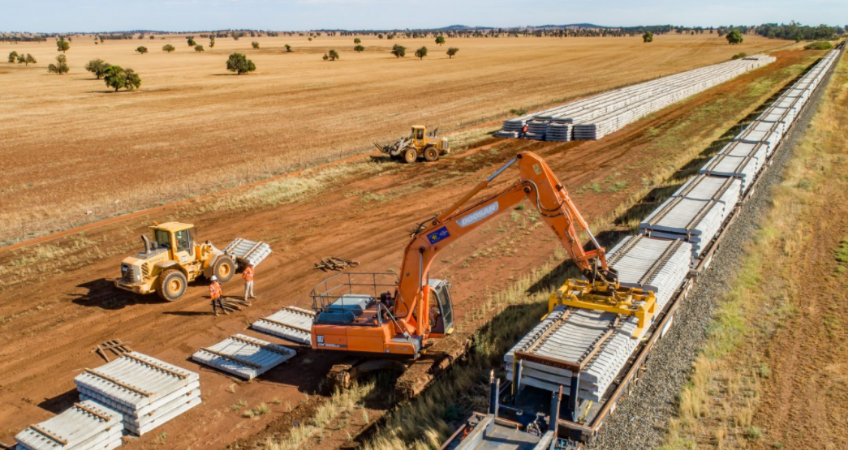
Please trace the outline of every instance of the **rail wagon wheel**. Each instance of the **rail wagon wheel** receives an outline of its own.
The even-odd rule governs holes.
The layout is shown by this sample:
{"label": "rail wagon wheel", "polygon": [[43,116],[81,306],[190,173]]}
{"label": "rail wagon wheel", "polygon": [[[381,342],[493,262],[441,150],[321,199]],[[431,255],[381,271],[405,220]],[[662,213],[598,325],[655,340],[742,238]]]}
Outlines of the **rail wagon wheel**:
{"label": "rail wagon wheel", "polygon": [[162,273],[159,278],[156,288],[156,291],[160,298],[167,301],[172,302],[179,300],[185,292],[187,285],[187,281],[185,275],[180,271],[176,269],[169,269]]}
{"label": "rail wagon wheel", "polygon": [[429,162],[433,162],[438,160],[439,158],[439,152],[435,147],[431,146],[424,150],[424,159]]}
{"label": "rail wagon wheel", "polygon": [[413,148],[407,148],[403,153],[403,161],[406,163],[410,164],[415,163],[418,157],[417,151]]}
{"label": "rail wagon wheel", "polygon": [[226,255],[221,255],[216,261],[212,272],[218,279],[220,283],[226,283],[234,276],[235,270],[235,265],[231,257]]}

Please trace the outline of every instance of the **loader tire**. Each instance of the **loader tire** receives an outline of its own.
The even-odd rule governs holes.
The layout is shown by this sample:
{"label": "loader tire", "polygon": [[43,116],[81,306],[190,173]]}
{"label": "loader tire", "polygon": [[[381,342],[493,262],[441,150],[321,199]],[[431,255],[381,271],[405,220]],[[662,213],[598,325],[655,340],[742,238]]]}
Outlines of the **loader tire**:
{"label": "loader tire", "polygon": [[439,158],[439,150],[432,146],[427,148],[424,151],[424,159],[429,162],[434,162],[438,160]]}
{"label": "loader tire", "polygon": [[219,282],[223,284],[231,280],[235,273],[236,267],[231,257],[227,255],[223,255],[218,258],[214,264],[212,274],[216,276]]}
{"label": "loader tire", "polygon": [[407,148],[403,153],[403,161],[406,163],[411,164],[416,162],[418,157],[417,151],[413,148]]}
{"label": "loader tire", "polygon": [[160,298],[169,302],[173,302],[179,300],[185,292],[187,287],[187,280],[184,274],[180,271],[176,269],[169,269],[160,274],[156,287],[156,291]]}

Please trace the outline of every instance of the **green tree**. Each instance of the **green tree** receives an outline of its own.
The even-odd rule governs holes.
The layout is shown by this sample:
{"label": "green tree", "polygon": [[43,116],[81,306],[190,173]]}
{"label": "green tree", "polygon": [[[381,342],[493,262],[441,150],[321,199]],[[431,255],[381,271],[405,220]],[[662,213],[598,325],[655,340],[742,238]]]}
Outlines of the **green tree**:
{"label": "green tree", "polygon": [[392,49],[391,53],[397,57],[395,58],[405,57],[405,55],[406,47],[402,46],[398,44],[395,44]]}
{"label": "green tree", "polygon": [[229,56],[227,63],[227,71],[235,72],[239,75],[244,73],[248,73],[256,70],[256,66],[251,60],[247,59],[245,55],[240,53],[234,53]]}
{"label": "green tree", "polygon": [[204,52],[205,50],[203,46],[201,45],[196,45],[194,48],[195,51],[198,52]]}
{"label": "green tree", "polygon": [[198,45],[197,44],[193,38],[194,37],[188,37],[187,40],[187,45],[191,47],[194,46]]}
{"label": "green tree", "polygon": [[652,31],[648,31],[644,33],[642,37],[643,39],[643,43],[648,43],[653,42],[654,35]]}
{"label": "green tree", "polygon": [[383,37],[383,34],[378,34],[378,38],[381,39],[383,39],[384,35]]}
{"label": "green tree", "polygon": [[215,36],[213,33],[211,36],[210,34],[210,39],[209,46],[210,48],[214,48],[215,44]]}
{"label": "green tree", "polygon": [[48,67],[48,72],[57,74],[61,75],[69,72],[69,66],[67,65],[67,61],[66,56],[63,54],[56,57],[57,64],[50,64]]}
{"label": "green tree", "polygon": [[98,80],[105,74],[106,70],[110,65],[106,62],[100,59],[89,60],[84,69],[94,74]]}
{"label": "green tree", "polygon": [[164,51],[168,53],[175,51],[175,47],[172,45],[168,44],[162,47],[163,52]]}
{"label": "green tree", "polygon": [[415,56],[420,58],[418,59],[423,60],[423,58],[427,56],[427,54],[428,50],[427,50],[426,46],[420,48],[415,51]]}
{"label": "green tree", "polygon": [[459,50],[459,49],[455,47],[450,47],[452,48],[449,48],[447,52],[446,52],[449,57],[449,59],[452,59],[452,56],[456,55],[456,54]]}
{"label": "green tree", "polygon": [[729,44],[734,45],[739,44],[743,42],[743,38],[741,32],[740,34],[739,30],[734,29],[726,35],[726,38],[729,43]]}
{"label": "green tree", "polygon": [[27,66],[31,63],[37,63],[37,61],[31,54],[27,54],[25,55],[21,54],[18,58],[18,63],[23,63]]}
{"label": "green tree", "polygon": [[9,63],[14,63],[16,62],[19,55],[18,54],[16,51],[13,51],[9,53],[8,60]]}
{"label": "green tree", "polygon": [[286,44],[283,46],[285,46],[286,52],[292,52],[292,47],[290,45]]}
{"label": "green tree", "polygon": [[68,41],[67,43],[67,41],[63,40],[65,39],[57,41],[57,49],[62,52],[64,53],[68,50],[70,49],[70,45]]}
{"label": "green tree", "polygon": [[435,42],[436,43],[439,45],[443,45],[445,43],[445,39],[444,36],[440,35],[441,36],[436,37]]}
{"label": "green tree", "polygon": [[148,50],[147,48],[143,46],[140,46],[135,50],[139,53],[143,55],[144,54],[148,52]]}
{"label": "green tree", "polygon": [[333,49],[331,49],[327,54],[330,61],[334,61],[338,59],[340,59],[340,57],[337,51]]}
{"label": "green tree", "polygon": [[155,38],[155,36],[154,35],[150,35],[149,38],[150,40],[154,40]]}
{"label": "green tree", "polygon": [[114,65],[107,67],[104,77],[105,84],[109,87],[114,88],[115,92],[122,88],[131,91],[140,87],[141,85],[141,78],[131,68],[124,69],[119,66]]}
{"label": "green tree", "polygon": [[359,38],[355,38],[354,41],[354,43],[358,45],[359,44],[361,44],[361,39]]}
{"label": "green tree", "polygon": [[355,51],[360,53],[364,51],[365,49],[365,47],[361,45],[356,45],[354,48]]}
{"label": "green tree", "polygon": [[322,57],[323,60],[325,61],[329,60],[329,57],[327,53],[325,53]]}
{"label": "green tree", "polygon": [[260,48],[260,44],[258,42],[254,41],[251,44],[253,49],[258,49]]}

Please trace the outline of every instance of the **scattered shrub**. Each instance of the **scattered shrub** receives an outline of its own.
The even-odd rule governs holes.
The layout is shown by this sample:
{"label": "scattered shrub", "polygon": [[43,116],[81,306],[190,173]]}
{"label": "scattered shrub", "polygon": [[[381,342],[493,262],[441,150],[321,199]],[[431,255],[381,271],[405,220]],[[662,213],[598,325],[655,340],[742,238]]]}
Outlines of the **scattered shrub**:
{"label": "scattered shrub", "polygon": [[449,57],[451,60],[453,55],[454,57],[459,50],[459,49],[455,47],[451,47],[446,52]]}
{"label": "scattered shrub", "polygon": [[397,57],[395,58],[405,57],[405,55],[406,47],[402,46],[398,44],[395,44],[392,49],[391,53]]}
{"label": "scattered shrub", "polygon": [[148,49],[147,48],[143,46],[139,46],[136,50],[138,53],[142,54],[142,55],[147,53],[148,51]]}
{"label": "scattered shrub", "polygon": [[737,60],[743,58],[747,56],[747,53],[743,52],[741,52],[732,56],[731,60]]}
{"label": "scattered shrub", "polygon": [[64,40],[61,40],[57,41],[57,49],[62,52],[65,53],[68,49],[69,51],[70,46],[69,42],[68,42],[63,39]]}
{"label": "scattered shrub", "polygon": [[91,72],[96,76],[98,80],[104,75],[106,70],[110,65],[106,62],[100,59],[89,60],[85,67],[85,70]]}
{"label": "scattered shrub", "polygon": [[107,67],[104,76],[105,84],[109,87],[114,88],[115,92],[122,88],[131,91],[140,87],[141,85],[141,80],[138,74],[136,74],[131,68],[123,69],[122,67],[115,65]]}
{"label": "scattered shrub", "polygon": [[260,48],[260,44],[256,41],[253,41],[251,44],[253,49],[258,49]]}
{"label": "scattered shrub", "polygon": [[422,59],[427,56],[427,54],[428,50],[427,50],[426,46],[420,48],[415,51],[415,56],[419,58],[420,60],[424,60]]}
{"label": "scattered shrub", "polygon": [[354,48],[355,51],[360,53],[364,51],[365,49],[365,47],[361,45],[356,45]]}
{"label": "scattered shrub", "polygon": [[734,29],[726,35],[726,38],[729,44],[734,45],[739,44],[743,42],[743,37],[741,33],[737,30]]}
{"label": "scattered shrub", "polygon": [[168,53],[175,51],[175,47],[172,45],[168,44],[162,47],[163,52],[164,51]]}
{"label": "scattered shrub", "polygon": [[230,55],[226,65],[228,71],[235,72],[239,75],[246,73],[252,72],[256,70],[256,66],[251,60],[247,59],[245,55],[240,53],[234,53]]}
{"label": "scattered shrub", "polygon": [[57,64],[50,64],[48,67],[48,72],[57,74],[61,75],[69,72],[69,66],[67,65],[67,61],[66,56],[63,54],[56,57]]}
{"label": "scattered shrub", "polygon": [[444,36],[441,36],[441,35],[437,37],[436,36],[435,43],[441,46],[442,45],[446,42]]}
{"label": "scattered shrub", "polygon": [[807,45],[803,48],[806,50],[828,50],[833,49],[833,45],[829,42],[823,41],[818,41],[820,42],[815,42]]}
{"label": "scattered shrub", "polygon": [[205,50],[203,46],[201,45],[196,45],[194,48],[195,51],[198,52],[204,52]]}
{"label": "scattered shrub", "polygon": [[649,43],[653,42],[654,35],[653,32],[649,31],[645,32],[642,37],[643,39],[643,43]]}

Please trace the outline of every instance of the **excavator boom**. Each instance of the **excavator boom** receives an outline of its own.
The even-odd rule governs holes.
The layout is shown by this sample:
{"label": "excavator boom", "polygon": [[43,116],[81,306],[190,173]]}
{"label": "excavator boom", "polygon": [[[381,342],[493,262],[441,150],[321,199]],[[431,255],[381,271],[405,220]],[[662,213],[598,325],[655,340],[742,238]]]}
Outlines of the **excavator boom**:
{"label": "excavator boom", "polygon": [[[446,210],[441,213],[415,234],[405,251],[393,312],[405,332],[425,336],[428,332],[429,291],[426,287],[431,263],[441,250],[498,215],[511,209],[526,197],[539,212],[541,217],[557,236],[571,257],[587,278],[594,280],[598,278],[614,283],[617,275],[607,265],[604,248],[600,246],[562,184],[539,156],[531,152],[522,152]],[[514,184],[491,196],[464,208],[459,209],[478,193],[484,189],[507,168],[517,163],[520,177]],[[579,234],[581,230],[588,234],[595,248],[589,251],[584,250]]]}

